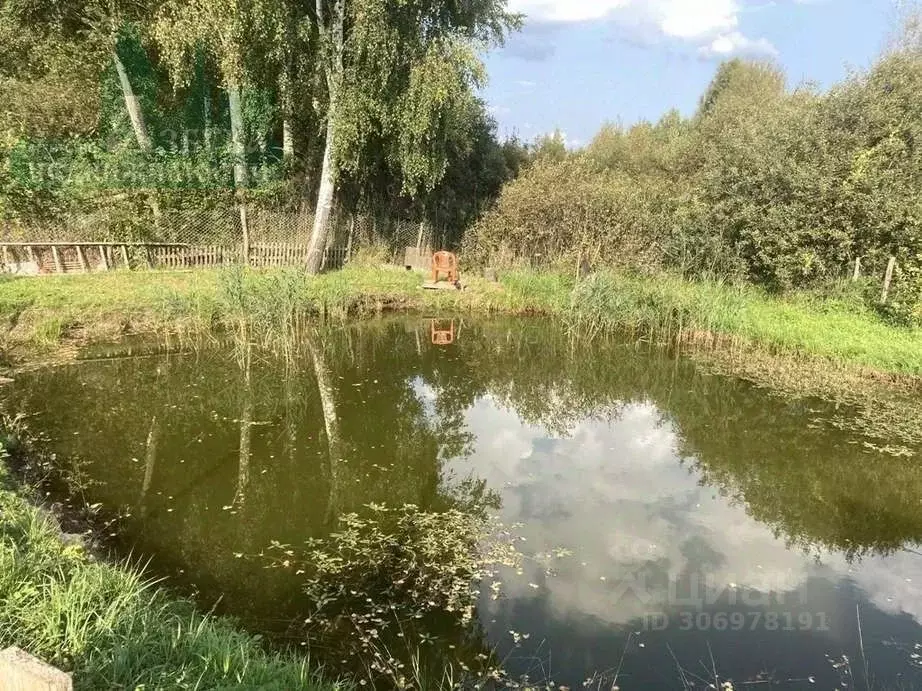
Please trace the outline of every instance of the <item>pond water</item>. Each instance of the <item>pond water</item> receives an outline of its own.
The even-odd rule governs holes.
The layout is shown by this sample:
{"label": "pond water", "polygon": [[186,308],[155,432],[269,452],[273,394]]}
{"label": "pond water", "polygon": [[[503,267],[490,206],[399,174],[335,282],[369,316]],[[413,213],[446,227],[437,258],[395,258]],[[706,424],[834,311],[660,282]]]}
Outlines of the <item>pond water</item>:
{"label": "pond water", "polygon": [[917,448],[884,449],[885,442],[853,430],[852,411],[818,401],[784,399],[737,379],[711,375],[663,351],[622,343],[573,344],[561,326],[539,320],[483,322],[398,319],[306,333],[298,353],[282,358],[252,347],[202,349],[194,353],[93,360],[22,375],[5,393],[8,407],[29,412],[31,429],[43,434],[80,498],[123,516],[114,539],[120,551],[151,557],[153,571],[260,631],[289,636],[305,605],[297,577],[255,559],[273,541],[291,545],[330,534],[339,516],[372,503],[434,510],[480,502],[513,527],[525,560],[521,572],[504,579],[502,596],[494,600],[486,583],[477,611],[477,646],[495,651],[509,675],[601,688],[704,688],[731,678],[737,685],[772,680],[792,688],[853,688],[922,686],[922,475]]}

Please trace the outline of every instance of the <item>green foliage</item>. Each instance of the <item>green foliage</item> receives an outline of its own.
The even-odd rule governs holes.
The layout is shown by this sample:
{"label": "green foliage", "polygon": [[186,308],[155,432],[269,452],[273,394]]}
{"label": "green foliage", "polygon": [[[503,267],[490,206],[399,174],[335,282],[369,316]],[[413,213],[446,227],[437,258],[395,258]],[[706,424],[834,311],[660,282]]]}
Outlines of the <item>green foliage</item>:
{"label": "green foliage", "polygon": [[[412,505],[394,509],[372,504],[363,515],[349,514],[340,517],[340,529],[327,538],[310,540],[303,549],[274,544],[272,566],[302,574],[304,592],[312,606],[305,631],[309,646],[336,650],[350,668],[367,669],[371,679],[400,689],[433,687],[458,688],[457,684],[441,685],[453,661],[461,660],[457,675],[472,680],[498,678],[500,672],[483,642],[477,642],[475,609],[483,580],[495,577],[500,567],[519,567],[521,560],[510,534],[478,512],[452,509],[438,513],[427,513]],[[449,660],[435,660],[446,648],[428,649],[425,643],[448,637],[458,641]]]}
{"label": "green foliage", "polygon": [[[528,257],[538,264],[562,263],[575,268],[578,257],[586,258],[592,263],[613,267],[626,266],[649,270],[660,266],[663,254],[680,251],[674,246],[680,234],[672,234],[679,203],[672,185],[652,180],[643,187],[623,172],[606,169],[600,171],[588,155],[571,156],[557,163],[540,155],[525,174],[505,187],[499,202],[465,239],[464,256],[476,264],[510,258]],[[681,261],[692,262],[691,258],[683,257]]]}
{"label": "green foliage", "polygon": [[[390,3],[368,0],[344,2],[346,21],[341,76],[328,80],[330,26],[333,3],[318,17],[318,4],[275,0],[180,0],[164,3],[101,3],[96,0],[46,4],[14,0],[0,7],[0,86],[6,99],[0,118],[0,233],[15,239],[82,239],[82,228],[99,235],[90,239],[144,239],[170,241],[170,213],[189,208],[226,208],[233,189],[232,167],[240,158],[232,150],[228,88],[241,91],[244,157],[250,179],[249,200],[271,198],[279,207],[300,208],[317,192],[333,83],[341,92],[335,122],[339,207],[346,212],[373,209],[379,216],[427,221],[453,242],[495,197],[501,184],[519,169],[515,147],[503,147],[476,91],[485,76],[476,52],[482,44],[499,40],[519,21],[497,0],[460,3]],[[122,63],[151,146],[146,146],[130,114],[132,97],[117,72],[115,56]]]}
{"label": "green foliage", "polygon": [[773,291],[813,288],[850,276],[859,257],[866,277],[877,280],[876,296],[869,293],[868,305],[879,302],[884,271],[891,255],[897,258],[899,267],[885,314],[896,323],[917,323],[922,304],[922,195],[922,108],[916,95],[922,87],[922,52],[914,42],[882,57],[873,67],[822,93],[804,87],[788,92],[783,75],[775,65],[734,60],[721,66],[692,119],[671,112],[658,123],[643,123],[627,128],[607,124],[584,151],[568,153],[552,139],[539,143],[537,159],[520,178],[505,187],[497,204],[465,240],[465,248],[476,263],[519,262],[574,265],[578,256],[587,257],[591,264],[647,271],[661,267],[690,276],[745,280]]}

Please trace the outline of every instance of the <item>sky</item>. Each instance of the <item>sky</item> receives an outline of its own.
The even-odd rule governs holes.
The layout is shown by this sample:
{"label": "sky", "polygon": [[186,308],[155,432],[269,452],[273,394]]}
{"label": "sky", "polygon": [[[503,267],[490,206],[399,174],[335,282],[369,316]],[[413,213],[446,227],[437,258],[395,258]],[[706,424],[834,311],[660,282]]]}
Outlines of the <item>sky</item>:
{"label": "sky", "polygon": [[886,45],[898,22],[897,0],[509,0],[509,9],[527,15],[524,29],[484,57],[490,80],[483,93],[502,136],[516,135],[527,141],[559,129],[573,148],[586,144],[605,121],[629,125],[640,120],[655,120],[674,107],[691,115],[721,60],[737,56],[773,59],[785,69],[791,87],[807,81],[825,88],[846,76],[850,70],[868,67]]}

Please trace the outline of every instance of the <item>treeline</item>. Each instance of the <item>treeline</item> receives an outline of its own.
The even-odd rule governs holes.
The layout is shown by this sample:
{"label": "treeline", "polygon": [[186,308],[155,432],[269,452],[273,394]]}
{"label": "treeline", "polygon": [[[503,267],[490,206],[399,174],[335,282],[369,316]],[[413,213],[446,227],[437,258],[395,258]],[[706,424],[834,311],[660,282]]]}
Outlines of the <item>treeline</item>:
{"label": "treeline", "polygon": [[52,3],[35,0],[6,0],[0,9],[0,223],[5,229],[57,224],[69,216],[98,211],[112,233],[136,235],[155,227],[158,217],[173,208],[268,202],[293,208],[317,210],[312,245],[323,245],[332,209],[414,219],[459,232],[494,200],[503,182],[513,176],[525,152],[515,142],[499,143],[494,125],[476,91],[485,76],[476,51],[501,41],[520,21],[505,10],[505,0],[471,0],[460,4],[423,0],[396,3],[379,0],[67,0]]}
{"label": "treeline", "polygon": [[896,320],[922,322],[922,99],[922,50],[908,38],[879,59],[868,71],[854,75],[824,92],[809,86],[787,89],[784,74],[773,64],[735,60],[722,64],[693,116],[686,118],[673,111],[656,123],[642,123],[628,128],[607,124],[583,150],[568,153],[559,137],[547,140],[525,173],[505,187],[497,204],[464,240],[469,256],[482,262],[526,261],[574,267],[581,256],[594,265],[650,270],[669,269],[690,276],[745,280],[775,291],[821,286],[856,273],[869,278],[868,295],[880,300],[881,284],[890,257],[898,258],[894,288],[886,309]]}

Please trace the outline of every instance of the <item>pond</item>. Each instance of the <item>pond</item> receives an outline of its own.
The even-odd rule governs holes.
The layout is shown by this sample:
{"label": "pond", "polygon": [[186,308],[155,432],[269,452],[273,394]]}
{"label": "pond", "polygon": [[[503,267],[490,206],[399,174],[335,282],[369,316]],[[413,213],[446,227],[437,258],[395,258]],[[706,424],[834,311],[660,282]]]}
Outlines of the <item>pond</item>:
{"label": "pond", "polygon": [[[922,450],[878,439],[853,423],[856,411],[815,400],[784,398],[737,379],[711,374],[663,350],[618,342],[574,343],[563,326],[545,321],[427,320],[413,317],[307,331],[286,357],[240,343],[180,353],[96,359],[21,375],[5,393],[8,408],[30,412],[30,427],[44,436],[73,491],[106,514],[120,514],[112,539],[122,554],[149,557],[153,573],[260,632],[296,642],[310,606],[295,570],[266,568],[270,544],[297,545],[335,533],[339,517],[374,505],[491,513],[512,535],[522,562],[483,582],[474,620],[463,635],[429,639],[440,661],[488,650],[510,676],[581,688],[692,688],[771,681],[791,687],[909,687],[922,683]],[[333,661],[335,649],[315,652]]]}

